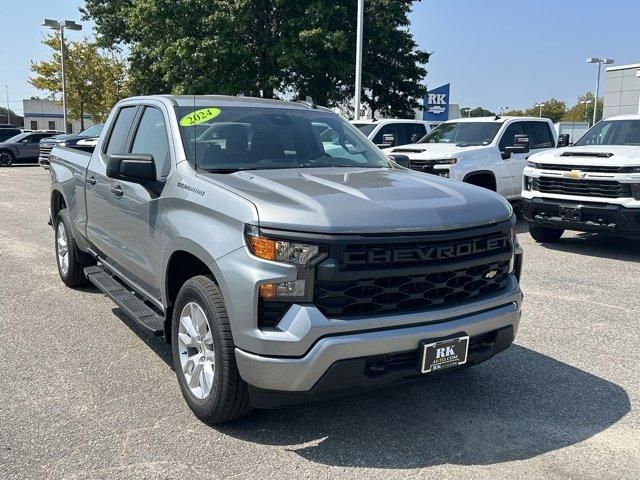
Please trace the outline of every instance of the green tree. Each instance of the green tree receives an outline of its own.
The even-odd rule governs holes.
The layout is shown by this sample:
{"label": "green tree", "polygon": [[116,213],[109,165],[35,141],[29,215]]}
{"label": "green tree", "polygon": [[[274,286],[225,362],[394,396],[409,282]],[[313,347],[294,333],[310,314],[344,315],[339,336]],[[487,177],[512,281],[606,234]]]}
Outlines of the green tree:
{"label": "green tree", "polygon": [[[126,45],[130,53],[131,85],[134,93],[143,94],[164,92],[198,94],[209,93],[271,97],[298,98],[311,95],[317,103],[333,106],[346,103],[353,95],[356,23],[356,5],[339,0],[164,0],[87,0],[83,13],[95,22],[99,40],[104,46]],[[411,0],[370,0],[366,2],[363,80],[363,102],[377,112],[394,115],[408,113],[417,103],[424,90],[419,81],[427,74],[424,67],[429,55],[419,49],[407,29]]]}
{"label": "green tree", "polygon": [[[580,122],[587,122],[592,123],[593,117],[594,93],[588,92],[579,97],[577,103],[570,109],[566,111],[562,119],[563,121]],[[602,98],[598,98],[598,110],[596,120],[597,121],[601,120],[603,112],[604,103]]]}
{"label": "green tree", "polygon": [[[85,40],[80,42],[65,42],[65,66],[67,110],[70,118],[78,119],[84,130],[84,116],[89,114],[94,122],[100,122],[105,120],[113,104],[126,95],[126,64],[113,52],[102,52],[97,44]],[[49,93],[49,98],[61,102],[62,90],[61,56],[60,51],[60,37],[58,33],[46,37],[42,42],[53,50],[50,59],[37,62],[32,61],[30,67],[33,74],[28,81],[32,86]]]}
{"label": "green tree", "polygon": [[465,107],[461,113],[463,117],[470,117],[474,118],[481,117],[495,116],[496,113],[486,109],[482,107],[478,107],[474,108],[469,111],[467,109],[471,107]]}
{"label": "green tree", "polygon": [[560,121],[566,112],[566,104],[564,101],[552,98],[542,102],[542,108],[533,106],[525,111],[525,116],[531,116],[536,117],[540,116],[540,111],[543,118],[549,118],[554,123]]}

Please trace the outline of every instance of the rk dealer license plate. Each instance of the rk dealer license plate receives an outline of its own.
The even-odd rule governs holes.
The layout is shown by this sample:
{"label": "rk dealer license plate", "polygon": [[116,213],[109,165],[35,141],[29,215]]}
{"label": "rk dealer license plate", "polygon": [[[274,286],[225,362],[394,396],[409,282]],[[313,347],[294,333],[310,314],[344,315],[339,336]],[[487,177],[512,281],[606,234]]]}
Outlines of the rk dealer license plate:
{"label": "rk dealer license plate", "polygon": [[444,340],[431,343],[422,342],[422,360],[421,369],[422,373],[428,373],[454,367],[465,364],[467,360],[469,341],[469,336],[462,337]]}

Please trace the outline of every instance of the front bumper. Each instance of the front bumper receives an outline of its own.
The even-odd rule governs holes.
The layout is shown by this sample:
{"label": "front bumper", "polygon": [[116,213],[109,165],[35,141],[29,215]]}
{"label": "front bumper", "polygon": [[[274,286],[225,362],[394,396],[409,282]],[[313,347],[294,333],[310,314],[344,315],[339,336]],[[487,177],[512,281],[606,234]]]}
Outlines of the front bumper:
{"label": "front bumper", "polygon": [[572,230],[590,232],[604,232],[634,238],[640,238],[640,209],[628,208],[614,204],[576,202],[543,198],[534,198],[530,199],[522,199],[522,205],[523,215],[526,220],[537,225]]}
{"label": "front bumper", "polygon": [[518,289],[518,300],[491,309],[467,315],[445,319],[439,322],[405,326],[396,328],[354,332],[320,338],[307,353],[299,357],[279,357],[258,355],[236,348],[236,360],[241,376],[250,385],[256,406],[273,406],[315,399],[329,395],[338,395],[363,388],[377,387],[420,377],[418,361],[411,362],[400,369],[377,372],[372,376],[367,373],[367,363],[372,357],[393,356],[400,354],[416,354],[421,340],[434,340],[455,336],[469,335],[472,341],[497,333],[490,348],[477,352],[470,348],[469,363],[480,363],[508,347],[514,339],[520,321],[522,296]]}

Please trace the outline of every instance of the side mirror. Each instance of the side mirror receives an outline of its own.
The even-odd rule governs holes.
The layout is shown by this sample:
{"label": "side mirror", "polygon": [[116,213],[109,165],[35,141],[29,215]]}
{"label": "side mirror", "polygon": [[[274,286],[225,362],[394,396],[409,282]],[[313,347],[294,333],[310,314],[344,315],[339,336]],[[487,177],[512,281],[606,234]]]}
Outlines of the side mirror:
{"label": "side mirror", "polygon": [[410,168],[410,159],[407,155],[397,154],[388,154],[389,158],[399,165],[406,168]]}
{"label": "side mirror", "polygon": [[514,146],[509,146],[505,148],[505,153],[512,154],[528,153],[530,150],[530,141],[528,135],[519,135],[515,135],[514,140]]}
{"label": "side mirror", "polygon": [[378,147],[383,148],[389,148],[395,146],[397,141],[395,134],[383,134],[382,139],[382,143],[377,145]]}
{"label": "side mirror", "polygon": [[110,154],[106,166],[106,175],[110,178],[121,179],[126,181],[130,181],[138,183],[142,181],[156,181],[156,169],[154,160],[152,155],[148,154]]}
{"label": "side mirror", "polygon": [[566,147],[570,145],[570,135],[568,134],[561,134],[558,139],[557,148],[559,148]]}

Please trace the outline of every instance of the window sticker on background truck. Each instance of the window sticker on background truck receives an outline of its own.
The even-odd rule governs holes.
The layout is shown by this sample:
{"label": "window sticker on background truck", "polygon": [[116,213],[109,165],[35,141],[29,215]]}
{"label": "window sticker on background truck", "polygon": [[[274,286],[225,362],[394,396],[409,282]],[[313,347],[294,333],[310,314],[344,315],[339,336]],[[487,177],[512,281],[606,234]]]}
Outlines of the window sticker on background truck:
{"label": "window sticker on background truck", "polygon": [[222,112],[219,108],[210,107],[194,111],[188,114],[181,118],[179,124],[186,127],[195,125],[203,123],[216,117]]}

